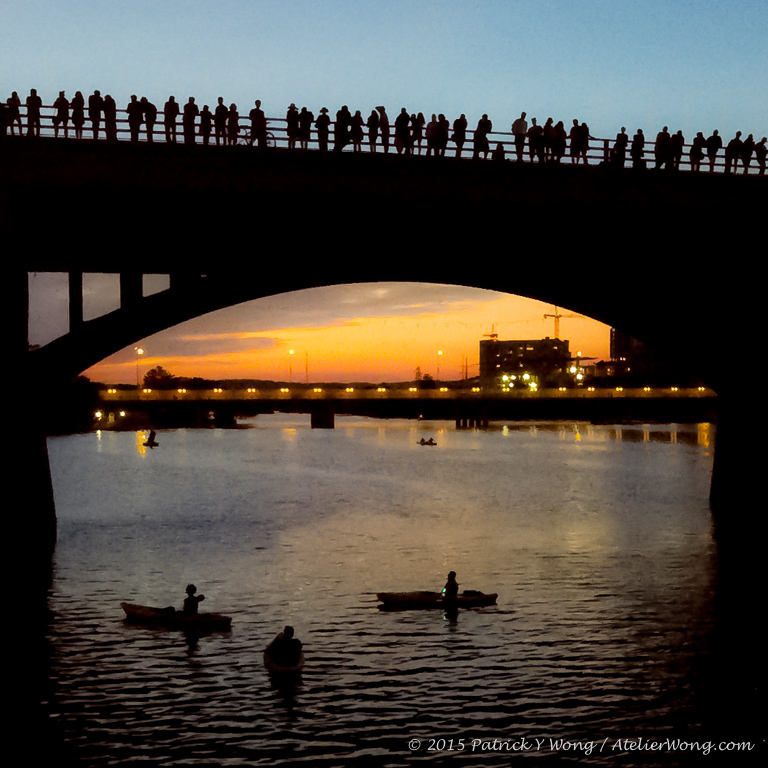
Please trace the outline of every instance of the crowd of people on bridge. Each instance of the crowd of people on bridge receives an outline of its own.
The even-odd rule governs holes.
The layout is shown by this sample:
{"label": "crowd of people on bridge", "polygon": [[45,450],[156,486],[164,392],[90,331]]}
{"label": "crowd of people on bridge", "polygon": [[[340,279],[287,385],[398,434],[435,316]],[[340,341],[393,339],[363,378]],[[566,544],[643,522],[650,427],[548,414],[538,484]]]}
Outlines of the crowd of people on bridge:
{"label": "crowd of people on bridge", "polygon": [[[160,121],[166,143],[177,143],[179,117],[183,143],[228,146],[244,141],[262,148],[276,143],[269,124],[285,133],[288,149],[307,149],[313,139],[320,151],[340,152],[349,147],[355,152],[393,151],[402,155],[444,156],[450,144],[455,157],[461,158],[465,150],[475,159],[506,160],[509,144],[517,162],[557,163],[568,154],[572,164],[587,164],[592,137],[588,125],[575,119],[567,130],[564,122],[548,118],[542,126],[535,117],[529,123],[525,111],[511,125],[512,142],[498,141],[491,147],[492,122],[486,113],[471,130],[464,113],[451,122],[442,114],[432,114],[428,121],[422,112],[409,112],[404,106],[392,122],[384,106],[376,106],[367,117],[342,105],[333,119],[325,106],[316,117],[309,109],[290,104],[284,119],[266,118],[259,99],[242,118],[235,103],[227,106],[222,96],[212,111],[207,103],[200,108],[192,95],[182,107],[171,95],[160,110],[145,97],[132,96],[124,110],[119,110],[114,99],[95,90],[87,99],[79,90],[70,100],[62,90],[50,108],[53,136],[69,138],[70,126],[74,137],[81,140],[87,122],[93,139],[118,140],[118,123],[127,121],[130,141],[138,144],[143,132],[146,142],[152,143],[157,135],[156,124]],[[672,134],[666,125],[656,136],[652,146],[639,127],[631,139],[623,126],[611,146],[605,139],[602,161],[623,168],[629,159],[633,168],[642,169],[652,164],[655,169],[679,170],[687,148],[690,171],[698,172],[704,164],[713,173],[719,154],[724,149],[724,173],[748,172],[754,157],[759,175],[765,175],[768,138],[756,141],[752,133],[743,139],[741,130],[725,145],[717,129],[707,139],[700,131],[688,146],[681,130]],[[23,134],[22,105],[26,113],[26,136],[40,137],[43,101],[34,88],[23,103],[15,90],[0,107],[0,136]],[[118,112],[125,112],[126,118],[118,120]]]}

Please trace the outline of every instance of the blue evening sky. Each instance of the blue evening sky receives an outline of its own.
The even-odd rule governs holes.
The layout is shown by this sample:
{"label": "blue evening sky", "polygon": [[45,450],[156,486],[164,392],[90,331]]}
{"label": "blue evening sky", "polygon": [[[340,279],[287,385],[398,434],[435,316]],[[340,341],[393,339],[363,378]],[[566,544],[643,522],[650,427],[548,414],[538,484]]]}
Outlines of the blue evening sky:
{"label": "blue evening sky", "polygon": [[381,103],[393,114],[405,105],[409,111],[442,112],[451,120],[463,111],[472,125],[487,111],[497,129],[506,130],[523,109],[531,117],[586,121],[596,137],[614,136],[621,126],[653,135],[665,124],[690,140],[698,129],[707,135],[716,127],[728,138],[738,129],[759,137],[768,133],[768,0],[407,0],[207,0],[1,0],[0,95],[4,100],[15,89],[24,97],[33,86],[51,104],[59,90],[111,93],[122,107],[134,92],[161,105],[169,95],[215,105],[218,95],[246,112],[259,97],[269,116],[283,116],[291,101],[317,112],[324,105],[334,113],[343,103],[366,114]]}

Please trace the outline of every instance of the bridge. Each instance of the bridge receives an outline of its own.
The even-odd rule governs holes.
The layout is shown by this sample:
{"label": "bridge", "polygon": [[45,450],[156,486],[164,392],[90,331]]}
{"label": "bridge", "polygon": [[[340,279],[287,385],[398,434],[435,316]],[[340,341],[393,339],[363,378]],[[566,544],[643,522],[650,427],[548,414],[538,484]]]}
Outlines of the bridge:
{"label": "bridge", "polygon": [[636,421],[689,423],[712,421],[716,406],[716,394],[706,387],[684,388],[550,388],[490,392],[479,386],[463,386],[459,383],[430,389],[401,385],[360,386],[348,385],[290,385],[255,388],[167,389],[110,388],[99,392],[99,408],[94,412],[93,427],[107,429],[186,426],[235,426],[236,419],[274,412],[310,414],[312,428],[334,428],[336,415],[358,415],[381,418],[417,418],[454,421],[457,428],[488,426],[490,421],[563,420],[613,422]]}
{"label": "bridge", "polygon": [[[4,247],[5,295],[11,309],[11,362],[29,384],[13,407],[13,415],[34,411],[38,383],[67,380],[105,357],[156,332],[205,313],[248,300],[303,288],[355,282],[402,281],[464,285],[519,294],[585,314],[626,332],[695,371],[718,396],[717,448],[711,496],[723,522],[755,523],[751,509],[734,508],[735,493],[759,486],[752,448],[751,412],[741,396],[742,382],[732,371],[749,369],[755,361],[762,291],[751,254],[765,238],[766,180],[760,176],[641,171],[598,165],[510,163],[376,153],[330,153],[244,146],[216,147],[8,137],[0,150],[0,236]],[[70,288],[69,332],[39,350],[29,351],[27,332],[29,272],[66,272]],[[18,475],[36,478],[28,490],[31,509],[51,509],[33,525],[35,538],[55,529],[44,439],[19,422]],[[83,320],[83,275],[90,272],[120,274],[120,309],[99,318]],[[146,274],[170,275],[168,290],[144,296],[141,282]]]}

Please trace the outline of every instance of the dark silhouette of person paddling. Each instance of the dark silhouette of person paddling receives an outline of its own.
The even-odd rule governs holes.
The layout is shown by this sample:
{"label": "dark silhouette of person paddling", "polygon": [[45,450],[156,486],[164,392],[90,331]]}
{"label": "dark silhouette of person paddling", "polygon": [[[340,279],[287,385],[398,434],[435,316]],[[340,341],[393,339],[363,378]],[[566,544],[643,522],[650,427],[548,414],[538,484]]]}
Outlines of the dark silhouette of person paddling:
{"label": "dark silhouette of person paddling", "polygon": [[184,599],[182,612],[186,615],[194,615],[198,613],[198,604],[205,599],[205,595],[196,595],[197,587],[190,583],[186,588],[187,597]]}
{"label": "dark silhouette of person paddling", "polygon": [[455,571],[450,571],[445,585],[443,589],[443,597],[446,599],[454,599],[457,597],[459,589],[459,585],[456,580],[456,575]]}
{"label": "dark silhouette of person paddling", "polygon": [[284,630],[278,634],[266,649],[266,653],[275,664],[285,667],[295,666],[299,663],[302,650],[302,643],[298,639],[294,637],[294,628],[291,626],[285,626]]}

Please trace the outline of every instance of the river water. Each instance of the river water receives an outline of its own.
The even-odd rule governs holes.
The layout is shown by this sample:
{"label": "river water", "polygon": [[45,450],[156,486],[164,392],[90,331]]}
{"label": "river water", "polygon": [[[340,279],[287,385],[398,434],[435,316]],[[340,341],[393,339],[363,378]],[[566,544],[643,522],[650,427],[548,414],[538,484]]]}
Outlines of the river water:
{"label": "river water", "polygon": [[[686,765],[715,759],[707,740],[754,736],[723,725],[742,702],[728,700],[729,659],[723,660],[718,622],[718,553],[708,501],[714,435],[712,426],[495,425],[488,430],[457,430],[445,423],[337,417],[335,430],[312,430],[304,416],[271,415],[247,421],[242,429],[162,431],[155,449],[143,448],[145,433],[95,433],[51,438],[49,448],[59,523],[51,606],[50,719],[77,764],[182,766],[508,764]],[[119,602],[180,606],[190,581],[207,597],[200,609],[233,616],[232,631],[186,638],[181,632],[125,625]],[[456,570],[461,587],[499,593],[498,605],[447,616],[438,611],[380,612],[375,592],[442,588],[448,570]],[[286,623],[293,625],[306,650],[307,665],[298,681],[272,680],[263,665],[262,649]],[[729,764],[745,765],[750,753],[737,752]],[[435,447],[418,445],[421,437],[436,439]]]}

